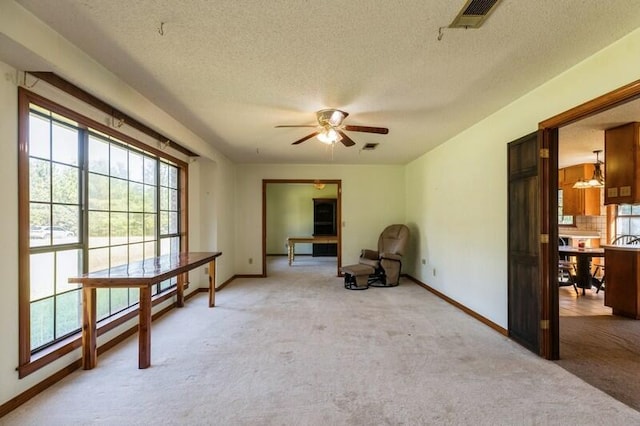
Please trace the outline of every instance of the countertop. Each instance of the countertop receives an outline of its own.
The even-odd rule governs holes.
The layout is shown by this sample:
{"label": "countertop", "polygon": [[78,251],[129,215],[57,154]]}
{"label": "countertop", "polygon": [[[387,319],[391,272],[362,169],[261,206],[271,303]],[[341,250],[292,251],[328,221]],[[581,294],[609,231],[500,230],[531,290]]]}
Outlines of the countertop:
{"label": "countertop", "polygon": [[632,251],[639,252],[640,252],[640,245],[633,244],[631,245],[603,245],[602,247],[606,250]]}

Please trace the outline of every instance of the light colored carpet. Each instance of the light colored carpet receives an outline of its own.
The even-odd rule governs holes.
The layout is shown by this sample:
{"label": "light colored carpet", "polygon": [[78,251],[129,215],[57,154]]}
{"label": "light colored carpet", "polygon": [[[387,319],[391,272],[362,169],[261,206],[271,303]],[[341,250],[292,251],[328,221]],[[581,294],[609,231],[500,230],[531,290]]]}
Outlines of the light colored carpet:
{"label": "light colored carpet", "polygon": [[335,264],[300,257],[292,268],[287,267],[285,258],[270,259],[268,279],[239,279],[217,294],[217,308],[207,309],[207,295],[201,294],[152,324],[152,366],[145,370],[137,370],[137,335],[100,357],[96,370],[76,372],[0,420],[6,425],[57,425],[100,424],[110,425],[189,424],[242,425],[555,425],[627,425],[640,423],[640,413],[603,393],[554,364],[536,356],[414,284],[404,280],[399,287],[349,291],[335,275]]}
{"label": "light colored carpet", "polygon": [[[561,359],[556,363],[577,376],[637,410],[640,410],[640,321],[612,315],[593,316],[560,317],[560,323]],[[591,401],[598,403],[595,395]]]}

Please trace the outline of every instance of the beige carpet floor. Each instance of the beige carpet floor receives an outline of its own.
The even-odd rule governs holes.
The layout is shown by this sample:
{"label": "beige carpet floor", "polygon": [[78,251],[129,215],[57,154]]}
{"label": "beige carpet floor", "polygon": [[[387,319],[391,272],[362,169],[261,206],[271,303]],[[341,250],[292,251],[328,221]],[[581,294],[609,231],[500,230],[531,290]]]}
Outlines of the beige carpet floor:
{"label": "beige carpet floor", "polygon": [[[640,321],[610,315],[586,316],[560,317],[561,359],[556,363],[582,379],[635,409],[640,411]],[[592,399],[594,403],[599,403],[595,395]]]}
{"label": "beige carpet floor", "polygon": [[271,259],[268,279],[238,279],[217,294],[217,308],[208,309],[205,293],[189,300],[184,308],[174,310],[152,325],[152,366],[145,370],[137,370],[137,341],[135,336],[100,357],[98,367],[90,371],[77,371],[0,420],[3,425],[149,425],[154,424],[208,425],[621,425],[640,424],[640,413],[584,382],[552,362],[547,362],[405,279],[395,288],[347,291],[335,274],[335,263],[318,262],[300,257],[291,269],[284,258]]}

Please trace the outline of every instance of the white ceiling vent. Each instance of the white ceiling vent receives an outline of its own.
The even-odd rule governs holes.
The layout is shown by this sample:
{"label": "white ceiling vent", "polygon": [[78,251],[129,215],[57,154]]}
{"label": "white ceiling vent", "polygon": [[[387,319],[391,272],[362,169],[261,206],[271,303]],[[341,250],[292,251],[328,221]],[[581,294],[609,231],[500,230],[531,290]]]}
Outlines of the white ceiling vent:
{"label": "white ceiling vent", "polygon": [[367,143],[363,146],[362,150],[373,150],[377,148],[378,143]]}
{"label": "white ceiling vent", "polygon": [[449,28],[479,28],[501,0],[468,0],[459,13],[449,26]]}

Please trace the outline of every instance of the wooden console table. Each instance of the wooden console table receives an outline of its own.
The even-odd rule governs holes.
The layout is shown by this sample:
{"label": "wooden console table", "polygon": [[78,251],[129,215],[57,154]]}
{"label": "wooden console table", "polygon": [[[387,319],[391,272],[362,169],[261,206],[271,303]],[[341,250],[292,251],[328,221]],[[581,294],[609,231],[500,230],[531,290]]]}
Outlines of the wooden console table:
{"label": "wooden console table", "polygon": [[69,283],[78,283],[82,284],[83,300],[83,317],[82,342],[83,368],[87,370],[97,366],[96,321],[97,306],[96,299],[96,288],[140,288],[139,305],[139,369],[150,367],[151,287],[155,284],[170,278],[177,276],[177,306],[181,308],[184,304],[184,286],[186,273],[190,270],[209,263],[209,307],[215,307],[215,259],[220,256],[222,252],[194,252],[162,256],[128,264],[69,278]]}
{"label": "wooden console table", "polygon": [[290,267],[295,257],[295,243],[317,243],[323,244],[338,243],[338,236],[313,236],[311,237],[288,237],[287,241],[288,251],[288,263]]}

